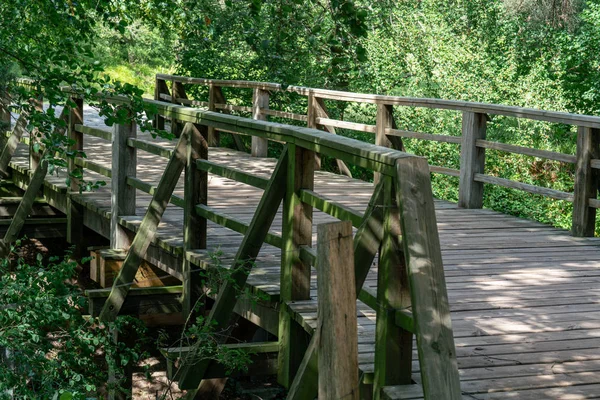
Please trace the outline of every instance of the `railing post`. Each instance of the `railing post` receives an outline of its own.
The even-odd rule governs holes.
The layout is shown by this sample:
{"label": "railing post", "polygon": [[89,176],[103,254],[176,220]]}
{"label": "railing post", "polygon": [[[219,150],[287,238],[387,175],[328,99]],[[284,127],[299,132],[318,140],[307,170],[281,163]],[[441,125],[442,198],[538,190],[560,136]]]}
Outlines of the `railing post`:
{"label": "railing post", "polygon": [[577,157],[575,178],[572,229],[572,236],[583,237],[588,236],[593,237],[595,232],[596,212],[595,208],[589,206],[589,198],[597,198],[599,171],[591,167],[591,160],[600,158],[600,130],[581,126],[577,130]]}
{"label": "railing post", "polygon": [[[354,255],[352,225],[349,221],[318,224],[317,255],[318,283],[318,317],[317,330],[320,334],[318,348],[318,399],[335,400],[342,399],[359,400],[358,357],[356,294],[354,272]],[[343,338],[339,336],[340,331],[344,333]]]}
{"label": "railing post", "polygon": [[[42,153],[41,147],[41,134],[38,129],[34,129],[30,132],[29,143],[29,169],[33,171],[37,168],[40,162]],[[43,98],[44,97],[40,96],[32,100],[34,107],[37,112],[43,112]],[[35,146],[37,142],[38,146]]]}
{"label": "railing post", "polygon": [[462,122],[462,134],[461,155],[460,172],[459,195],[458,206],[465,208],[481,208],[483,205],[483,196],[484,184],[480,182],[474,180],[475,173],[484,173],[485,163],[485,149],[476,146],[477,139],[485,139],[487,115],[482,113],[477,113],[464,110]]}
{"label": "railing post", "polygon": [[[307,115],[307,127],[313,129],[317,129],[317,125],[316,121],[317,117],[317,100],[312,89],[311,89],[308,96]],[[319,154],[315,153],[315,170],[320,170],[321,166],[321,159]]]}
{"label": "railing post", "polygon": [[[252,118],[256,120],[268,120],[267,116],[261,112],[261,109],[269,109],[269,92],[255,87],[253,91],[252,110]],[[252,136],[251,155],[254,157],[267,157],[268,145],[268,139]]]}
{"label": "railing post", "polygon": [[10,99],[5,89],[0,90],[0,131],[1,135],[0,140],[0,147],[3,147],[7,140],[6,133],[8,131],[10,131],[11,125]]}
{"label": "railing post", "polygon": [[289,387],[302,360],[306,348],[300,344],[305,340],[303,329],[293,321],[285,305],[289,301],[310,299],[310,288],[311,266],[299,258],[299,247],[305,245],[312,246],[312,206],[302,202],[299,196],[299,189],[314,189],[314,152],[297,146],[293,144],[288,144],[288,163],[286,189],[283,210],[283,237],[281,279],[280,301],[282,305],[280,308],[279,337],[280,344],[278,378],[280,384]]}
{"label": "railing post", "polygon": [[[208,111],[216,111],[215,105],[217,102],[217,91],[221,91],[220,87],[216,86],[212,83],[209,83],[209,100]],[[218,147],[220,144],[220,133],[213,127],[208,127],[208,145],[211,147]]]}
{"label": "railing post", "polygon": [[195,249],[206,249],[207,235],[207,220],[196,213],[194,208],[198,204],[207,204],[208,190],[208,173],[202,170],[198,170],[196,162],[199,159],[208,160],[208,130],[206,126],[200,125],[193,125],[194,129],[189,129],[189,136],[187,146],[184,188],[184,254],[183,277],[182,312],[185,319],[192,311],[199,296],[200,284],[198,280],[199,274],[191,272],[192,266],[187,256],[187,251]]}
{"label": "railing post", "polygon": [[382,176],[384,186],[383,195],[383,237],[379,253],[377,301],[379,306],[377,310],[375,356],[375,369],[373,389],[373,396],[375,400],[380,399],[382,387],[392,385],[405,385],[411,383],[412,367],[412,349],[413,337],[412,333],[396,325],[395,311],[410,309],[411,303],[407,269],[404,253],[399,240],[400,234],[400,222],[393,181],[390,176]]}
{"label": "railing post", "polygon": [[[155,86],[154,99],[159,101],[163,101],[165,99],[161,99],[161,94],[171,95],[165,80],[160,78],[156,77],[155,82]],[[157,113],[154,118],[154,127],[158,129],[164,130],[165,124],[165,118]]]}
{"label": "railing post", "polygon": [[[76,256],[82,255],[83,223],[83,214],[84,210],[83,206],[73,200],[72,195],[79,193],[79,181],[71,176],[70,183],[69,194],[67,197],[67,241],[72,244],[77,244]],[[69,98],[69,102],[73,105],[69,110],[69,114],[67,134],[69,139],[72,143],[69,147],[70,151],[83,151],[83,134],[75,130],[75,125],[83,124],[83,98],[79,96],[74,96]],[[68,158],[68,170],[70,174],[77,168],[74,157]]]}
{"label": "railing post", "polygon": [[[388,138],[386,133],[386,129],[391,129],[394,123],[393,120],[393,106],[379,103],[377,105],[376,130],[375,145],[392,148],[396,147],[393,144]],[[381,174],[375,171],[374,176],[374,183],[376,184],[380,181]],[[400,138],[399,138],[400,147],[402,147],[402,143]],[[402,148],[398,148],[399,151]]]}
{"label": "railing post", "polygon": [[[172,98],[171,102],[175,104],[182,104],[176,100],[181,98],[188,99],[182,82],[172,81]],[[174,119],[171,119],[171,131],[176,137],[180,136],[183,129],[184,123]]]}
{"label": "railing post", "polygon": [[111,209],[110,232],[110,245],[112,249],[128,249],[131,243],[129,235],[126,229],[119,224],[119,217],[125,215],[135,215],[136,211],[136,191],[134,187],[127,184],[127,176],[135,177],[137,162],[135,148],[128,146],[127,139],[136,137],[136,126],[134,120],[129,120],[123,124],[118,124],[114,126],[112,138],[112,167],[111,190]]}

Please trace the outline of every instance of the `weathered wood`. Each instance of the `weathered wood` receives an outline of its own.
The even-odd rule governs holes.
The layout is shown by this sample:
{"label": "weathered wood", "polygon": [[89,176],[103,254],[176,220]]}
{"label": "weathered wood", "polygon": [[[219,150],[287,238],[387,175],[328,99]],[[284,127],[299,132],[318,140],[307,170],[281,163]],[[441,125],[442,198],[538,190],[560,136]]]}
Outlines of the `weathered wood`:
{"label": "weathered wood", "polygon": [[8,139],[5,144],[2,152],[0,155],[0,174],[5,178],[10,177],[9,164],[22,137],[28,124],[29,115],[24,110],[20,115],[15,124]]}
{"label": "weathered wood", "polygon": [[111,192],[110,247],[113,249],[127,249],[131,244],[128,234],[118,221],[121,216],[132,215],[136,215],[136,189],[127,184],[127,177],[136,177],[137,171],[137,159],[136,148],[127,145],[128,139],[136,137],[136,124],[132,121],[126,122],[128,123],[115,125],[112,136],[112,165],[111,172],[114,171],[111,181]]}
{"label": "weathered wood", "polygon": [[[42,145],[41,141],[42,137],[42,133],[36,127],[30,132],[29,145],[29,170],[36,170],[41,160],[42,152]],[[43,108],[43,97],[41,96],[32,100],[32,102],[36,112],[40,113],[44,111]]]}
{"label": "weathered wood", "polygon": [[[235,306],[239,292],[244,286],[250,271],[263,243],[285,193],[285,181],[287,173],[289,152],[285,149],[274,171],[267,188],[260,201],[249,228],[237,252],[232,266],[235,270],[221,287],[216,300],[207,319],[207,323],[213,324],[215,328],[222,328],[229,318]],[[179,381],[180,388],[192,389],[197,387],[200,383],[208,366],[208,361],[204,360],[195,365],[184,364],[181,369],[181,377]]]}
{"label": "weathered wood", "polygon": [[[354,237],[354,270],[356,294],[360,293],[383,239],[383,215],[382,211],[383,199],[383,185],[381,181],[375,188],[364,217],[363,223],[357,231]],[[313,335],[288,393],[288,400],[312,400],[317,396],[318,364],[317,348],[319,339],[319,331],[316,331]]]}
{"label": "weathered wood", "polygon": [[299,195],[301,201],[326,213],[341,220],[350,220],[354,226],[358,228],[362,223],[364,216],[363,214],[351,208],[329,199],[328,198],[308,189],[301,189]]}
{"label": "weathered wood", "polygon": [[[208,160],[208,131],[206,127],[201,125],[195,125],[188,123],[189,137],[187,147],[184,192],[184,201],[183,246],[184,252],[194,249],[206,249],[207,239],[207,220],[195,212],[195,207],[199,204],[206,205],[208,198],[208,173],[197,168],[197,160]],[[188,259],[184,258],[182,273],[183,279],[182,311],[185,318],[191,313],[199,298],[202,289],[199,274],[191,272],[193,267]]]}
{"label": "weathered wood", "polygon": [[11,101],[9,97],[10,96],[5,90],[0,93],[0,145],[4,148],[6,138],[4,133],[9,131],[11,126],[11,118],[10,105]]}
{"label": "weathered wood", "polygon": [[100,315],[100,319],[104,321],[113,321],[118,314],[124,302],[134,277],[145,254],[156,234],[156,230],[183,169],[186,163],[188,132],[184,129],[173,154],[160,180],[159,184],[126,257],[123,266],[114,282],[110,295]]}
{"label": "weathered wood", "polygon": [[476,147],[496,150],[516,154],[520,154],[528,156],[574,164],[577,162],[577,156],[573,155],[543,150],[534,149],[526,147],[484,140],[479,138],[476,142]]}
{"label": "weathered wood", "polygon": [[478,173],[474,175],[474,179],[476,182],[492,184],[499,186],[525,191],[531,193],[553,198],[558,200],[573,201],[574,196],[573,194],[557,190],[524,183],[488,175]]}
{"label": "weathered wood", "polygon": [[[314,186],[314,165],[315,153],[292,144],[288,148],[288,162],[285,201],[283,209],[283,244],[281,258],[280,299],[283,303],[296,300],[305,300],[310,298],[310,288],[311,266],[299,257],[299,246],[312,246],[312,223],[313,213],[312,206],[300,200],[300,189],[312,190]],[[299,348],[299,342],[293,339],[298,338],[297,328],[285,307],[280,308],[279,334],[280,346],[278,380],[282,385],[289,387],[298,367],[301,363],[305,348]]]}
{"label": "weathered wood", "polygon": [[[269,92],[258,88],[253,90],[252,109],[252,118],[256,120],[268,120],[267,116],[260,110],[269,108]],[[268,139],[253,136],[252,138],[251,155],[255,157],[266,157],[268,148]]]}
{"label": "weathered wood", "polygon": [[[188,99],[185,89],[182,83],[174,81],[172,83],[172,102],[175,104],[182,104],[178,102],[178,98]],[[179,137],[183,129],[185,122],[181,122],[175,119],[171,119],[171,132],[175,137]]]}
{"label": "weathered wood", "polygon": [[269,179],[265,178],[231,167],[206,160],[197,160],[196,164],[198,169],[210,173],[226,178],[262,189],[265,189],[268,183]]}
{"label": "weathered wood", "polygon": [[[73,103],[69,110],[69,119],[67,133],[68,137],[72,144],[69,146],[69,150],[73,152],[78,152],[83,151],[83,146],[84,140],[83,133],[77,132],[76,125],[83,125],[83,98],[79,97],[72,97],[68,100]],[[71,178],[70,191],[79,192],[79,182],[77,179]],[[76,167],[74,158],[68,158],[68,168],[69,172],[75,171]]]}
{"label": "weathered wood", "polygon": [[305,122],[307,122],[308,118],[307,115],[300,114],[296,113],[286,112],[278,110],[277,110],[265,109],[267,110],[262,110],[262,113],[267,115],[274,116],[280,118],[290,119]]}
{"label": "weathered wood", "polygon": [[347,121],[339,120],[328,118],[323,118],[319,117],[315,120],[317,124],[329,127],[335,127],[345,129],[353,130],[368,133],[376,133],[377,129],[375,125],[366,124]]}
{"label": "weathered wood", "polygon": [[[211,83],[209,86],[209,94],[208,111],[217,111],[215,104],[219,103],[218,94],[224,97],[220,87],[216,86]],[[218,147],[220,144],[220,134],[214,127],[210,126],[208,128],[208,142],[209,146],[214,147]]]}
{"label": "weathered wood", "polygon": [[[219,108],[218,105],[226,103],[226,99],[221,88],[216,86],[214,89],[214,101],[212,105],[213,110],[222,109],[224,114],[230,114],[230,110],[226,108],[228,107],[223,108]],[[240,137],[240,136],[234,133],[230,132],[234,141],[235,147],[236,145],[237,150],[246,152],[246,147]],[[216,135],[214,140],[217,140],[215,146],[219,145],[218,137]],[[252,108],[245,110],[246,111],[252,112]],[[209,129],[209,139],[210,137],[210,127]],[[209,110],[211,105],[209,101]],[[209,144],[210,146],[210,139]]]}
{"label": "weathered wood", "polygon": [[348,221],[318,225],[317,251],[318,287],[318,322],[317,329],[320,333],[318,349],[318,368],[320,372],[318,390],[319,399],[331,400],[344,399],[359,400],[358,359],[358,350],[355,283],[352,268],[354,263],[353,254],[352,224]]}
{"label": "weathered wood", "polygon": [[431,399],[461,399],[461,392],[457,366],[456,355],[438,232],[429,170],[426,159],[415,157],[397,161],[397,203],[400,209],[402,239],[407,267],[421,373],[421,377],[426,398]]}
{"label": "weathered wood", "polygon": [[462,131],[461,160],[460,162],[461,168],[459,188],[459,198],[458,203],[460,207],[469,208],[481,208],[483,204],[483,183],[475,181],[475,174],[483,174],[485,169],[485,149],[477,147],[476,142],[480,139],[485,139],[486,135],[486,114],[477,113],[465,111],[462,118]]}
{"label": "weathered wood", "polygon": [[[392,141],[387,136],[386,132],[393,127],[394,123],[393,114],[393,107],[382,104],[377,104],[377,110],[376,125],[374,130],[375,136],[375,144],[384,147],[394,148]],[[381,178],[381,174],[376,172],[374,174],[374,182],[377,183]],[[397,138],[398,142],[398,150],[402,150],[403,146],[401,138]]]}
{"label": "weathered wood", "polygon": [[[154,100],[161,100],[163,94],[170,96],[170,92],[165,79],[161,79],[157,74],[155,81],[155,85]],[[154,127],[161,130],[165,128],[165,118],[159,114],[156,114],[153,121]]]}
{"label": "weathered wood", "polygon": [[598,180],[600,176],[598,170],[591,168],[591,160],[600,158],[600,129],[596,129],[579,127],[577,133],[577,158],[575,178],[573,211],[572,230],[572,234],[579,237],[588,236],[593,237],[595,232],[596,218],[596,208],[589,206],[589,199],[596,199],[598,191]]}
{"label": "weathered wood", "polygon": [[9,227],[0,243],[0,258],[6,257],[10,252],[10,247],[13,242],[18,239],[18,236],[26,220],[27,216],[31,213],[32,207],[43,183],[47,173],[48,167],[48,162],[44,159],[35,170],[28,187],[12,219]]}
{"label": "weathered wood", "polygon": [[403,329],[396,324],[395,311],[399,309],[410,309],[411,303],[406,264],[400,241],[400,224],[392,177],[384,177],[383,207],[384,235],[379,254],[379,259],[377,281],[377,316],[375,354],[375,373],[373,387],[373,398],[377,400],[381,398],[381,389],[386,386],[411,383],[412,347],[413,338],[411,332]]}
{"label": "weathered wood", "polygon": [[75,130],[83,134],[100,138],[108,141],[112,141],[112,132],[104,129],[88,126],[77,124],[75,126]]}
{"label": "weathered wood", "polygon": [[[311,126],[314,120],[315,129],[318,128],[322,129],[336,136],[336,131],[333,127],[325,125],[319,125],[317,122],[318,118],[329,118],[328,114],[327,109],[323,100],[313,95],[311,102],[309,98],[309,127],[313,127]],[[342,160],[336,159],[336,161],[338,168],[342,174],[347,176],[352,177],[350,170]]]}
{"label": "weathered wood", "polygon": [[419,132],[415,132],[406,130],[392,129],[386,129],[385,133],[388,137],[388,139],[392,139],[389,137],[409,138],[446,143],[462,144],[462,138],[459,136],[452,136],[440,134],[432,134]]}

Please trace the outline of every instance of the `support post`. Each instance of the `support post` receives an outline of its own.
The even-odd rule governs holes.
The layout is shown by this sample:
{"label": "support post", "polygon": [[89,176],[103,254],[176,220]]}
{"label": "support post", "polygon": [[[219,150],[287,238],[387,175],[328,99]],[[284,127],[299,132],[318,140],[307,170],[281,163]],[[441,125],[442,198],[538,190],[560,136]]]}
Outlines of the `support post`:
{"label": "support post", "polygon": [[426,159],[419,157],[408,157],[397,160],[396,199],[400,212],[402,242],[407,267],[411,298],[412,311],[421,372],[421,377],[425,399],[439,399],[458,400],[462,399],[451,319],[434,204],[429,167]]}
{"label": "support post", "polygon": [[[261,112],[261,109],[269,109],[269,92],[255,87],[253,91],[252,110],[252,118],[256,120],[268,120],[267,116]],[[251,155],[254,157],[267,157],[268,145],[268,140],[265,138],[261,138],[256,136],[252,136]]]}
{"label": "support post", "polygon": [[[388,137],[385,130],[394,127],[393,110],[393,105],[377,104],[376,130],[375,143],[376,145],[384,147],[393,148],[403,151],[403,144],[400,137],[394,137],[396,143],[393,143]],[[374,172],[374,183],[378,183],[382,174]]]}
{"label": "support post", "polygon": [[[155,85],[154,100],[163,101],[161,94],[170,95],[170,92],[165,80],[160,78],[156,77],[155,81]],[[165,126],[165,118],[162,116],[157,114],[154,118],[154,127],[158,129],[164,130]]]}
{"label": "support post", "polygon": [[[40,162],[42,153],[41,144],[41,132],[37,128],[30,131],[29,144],[29,169],[32,171],[36,170]],[[37,113],[38,112],[43,112],[43,97],[39,96],[38,98],[32,99],[32,102]]]}
{"label": "support post", "polygon": [[3,146],[6,140],[5,133],[10,130],[11,124],[10,100],[9,96],[5,88],[0,90],[0,130],[1,138],[0,142]]}
{"label": "support post", "polygon": [[406,264],[400,241],[400,224],[398,207],[396,203],[393,179],[388,176],[382,177],[384,186],[383,195],[383,237],[379,254],[377,301],[378,306],[376,324],[375,365],[375,370],[373,388],[373,398],[377,400],[381,398],[381,389],[385,386],[410,384],[412,372],[412,346],[413,340],[412,333],[397,326],[395,316],[397,310],[410,309],[411,303]]}
{"label": "support post", "polygon": [[[181,82],[173,81],[172,84],[172,103],[177,104],[181,104],[176,100],[181,98],[186,99],[188,98],[183,85]],[[184,122],[181,122],[175,119],[171,119],[171,131],[176,138],[180,137],[182,131],[185,124]]]}
{"label": "support post", "polygon": [[468,111],[464,111],[462,121],[462,134],[461,155],[460,172],[459,195],[458,206],[465,208],[482,208],[483,204],[483,196],[484,184],[481,182],[477,182],[473,179],[476,173],[484,173],[485,161],[485,149],[476,146],[477,139],[485,139],[486,135],[486,125],[487,115],[482,113],[477,113]]}
{"label": "support post", "polygon": [[183,278],[182,311],[185,320],[193,309],[199,297],[200,289],[199,274],[191,272],[193,266],[188,259],[187,251],[195,249],[206,249],[207,235],[207,220],[196,213],[194,208],[198,204],[207,204],[208,190],[208,172],[198,169],[196,163],[197,159],[208,160],[208,130],[206,126],[194,124],[190,131],[187,149],[184,188],[184,253]]}
{"label": "support post", "polygon": [[573,211],[572,230],[572,235],[578,237],[593,237],[595,232],[596,213],[596,209],[589,206],[589,198],[597,199],[599,172],[591,167],[591,160],[600,158],[600,130],[586,127],[579,126],[577,134],[577,157],[575,178]]}
{"label": "support post", "polygon": [[317,254],[318,284],[318,314],[317,330],[320,334],[317,352],[319,373],[318,398],[325,400],[335,400],[340,399],[359,400],[357,319],[354,271],[352,225],[350,221],[344,221],[318,225]]}
{"label": "support post", "polygon": [[[307,127],[313,129],[317,129],[317,122],[316,124],[317,113],[316,109],[317,105],[313,90],[310,90],[308,95],[307,116]],[[321,161],[320,154],[315,153],[315,170],[321,170]]]}
{"label": "support post", "polygon": [[[217,104],[217,92],[221,92],[221,88],[219,86],[215,86],[213,83],[209,83],[209,101],[208,110],[211,111],[216,112],[215,104]],[[208,127],[208,143],[210,147],[218,147],[220,144],[220,133],[213,127]]]}
{"label": "support post", "polygon": [[136,126],[134,120],[129,120],[124,124],[119,124],[114,126],[112,138],[112,168],[111,191],[110,248],[113,249],[128,249],[131,243],[128,231],[120,225],[119,220],[120,216],[131,215],[136,215],[136,189],[127,183],[127,176],[135,177],[137,164],[136,149],[127,144],[128,138],[136,138]]}
{"label": "support post", "polygon": [[[83,206],[74,201],[73,196],[79,193],[79,180],[71,176],[70,188],[67,197],[67,241],[71,244],[76,245],[75,257],[79,258],[82,254],[83,247]],[[75,125],[83,124],[83,98],[79,97],[72,97],[68,100],[71,104],[69,113],[67,134],[72,143],[68,150],[75,152],[83,150],[83,134],[75,131]],[[68,170],[71,175],[78,167],[75,164],[75,158],[78,154],[75,154],[68,159]]]}
{"label": "support post", "polygon": [[306,348],[300,345],[303,333],[301,327],[294,322],[285,305],[289,301],[310,299],[310,289],[311,265],[300,259],[299,254],[299,247],[305,245],[312,246],[312,220],[313,210],[311,206],[301,201],[299,195],[301,189],[313,190],[314,186],[314,163],[315,153],[292,144],[288,144],[288,168],[283,216],[283,236],[280,301],[283,305],[280,307],[279,336],[280,348],[278,362],[278,382],[284,386],[289,387],[300,364]]}

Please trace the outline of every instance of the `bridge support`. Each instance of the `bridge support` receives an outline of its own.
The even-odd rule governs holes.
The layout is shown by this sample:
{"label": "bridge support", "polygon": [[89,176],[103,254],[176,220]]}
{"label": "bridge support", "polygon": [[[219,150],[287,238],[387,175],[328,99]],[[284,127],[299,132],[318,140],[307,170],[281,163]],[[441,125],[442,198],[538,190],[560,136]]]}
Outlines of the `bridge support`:
{"label": "bridge support", "polygon": [[599,175],[597,169],[592,168],[592,160],[600,158],[600,129],[596,129],[585,127],[578,127],[577,138],[577,157],[574,192],[572,231],[572,236],[582,237],[586,236],[593,237],[595,232],[596,218],[596,208],[590,206],[590,199],[596,199],[598,191],[598,183]]}
{"label": "bridge support", "polygon": [[483,113],[477,113],[468,111],[464,111],[462,115],[462,140],[461,149],[459,195],[458,206],[466,208],[482,208],[483,204],[483,197],[484,183],[475,181],[475,174],[484,173],[485,161],[485,149],[477,146],[477,140],[483,140],[486,136],[486,125],[487,115]]}

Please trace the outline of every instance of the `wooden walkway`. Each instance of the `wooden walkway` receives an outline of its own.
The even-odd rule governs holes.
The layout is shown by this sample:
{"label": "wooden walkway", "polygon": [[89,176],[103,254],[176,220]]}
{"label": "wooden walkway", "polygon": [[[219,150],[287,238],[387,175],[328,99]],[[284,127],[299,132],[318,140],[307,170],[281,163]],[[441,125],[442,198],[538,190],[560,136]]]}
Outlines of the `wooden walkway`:
{"label": "wooden walkway", "polygon": [[[488,210],[466,210],[446,201],[436,201],[436,212],[440,236],[463,394],[464,399],[583,399],[600,397],[600,238],[572,238],[568,232],[535,222],[520,219]],[[277,334],[277,306],[280,279],[279,266],[281,249],[265,244],[247,283],[254,289],[268,295],[267,306],[244,313],[272,333]],[[209,175],[209,205],[249,224],[262,194],[261,190],[219,176]],[[315,190],[331,199],[360,211],[365,209],[373,190],[372,184],[324,172],[315,174]],[[359,362],[364,382],[372,381],[374,352],[375,312],[362,301],[358,301]],[[269,178],[274,168],[276,160],[251,158],[248,154],[221,148],[210,148],[208,160]],[[76,200],[87,208],[86,225],[107,237],[110,202],[110,184],[105,188],[78,196]],[[158,230],[156,245],[180,260],[182,250],[182,209],[173,206],[168,208]],[[224,260],[231,260],[243,236],[209,221],[208,251],[222,250]],[[138,150],[138,178],[155,186],[162,175],[167,159]],[[312,300],[289,304],[296,320],[311,334],[316,326],[316,277],[313,272]],[[110,168],[110,143],[90,136],[86,140],[84,149],[90,160]],[[150,196],[138,190],[137,201],[137,216],[123,218],[122,223],[133,229],[138,225],[149,203]],[[27,148],[22,144],[11,164],[15,170],[27,170]],[[154,258],[154,262],[168,273],[180,277],[180,263]],[[65,191],[64,174],[47,178],[47,187],[58,194]],[[374,265],[364,286],[367,292],[376,293],[376,265]],[[336,219],[315,209],[313,229],[316,237],[316,225]],[[414,381],[420,382],[418,359],[414,354]],[[270,230],[281,234],[281,212]],[[174,194],[183,195],[183,176]],[[108,179],[86,171],[88,179]],[[398,398],[391,387],[386,390],[390,398]],[[173,147],[173,143],[155,140],[167,147]]]}

